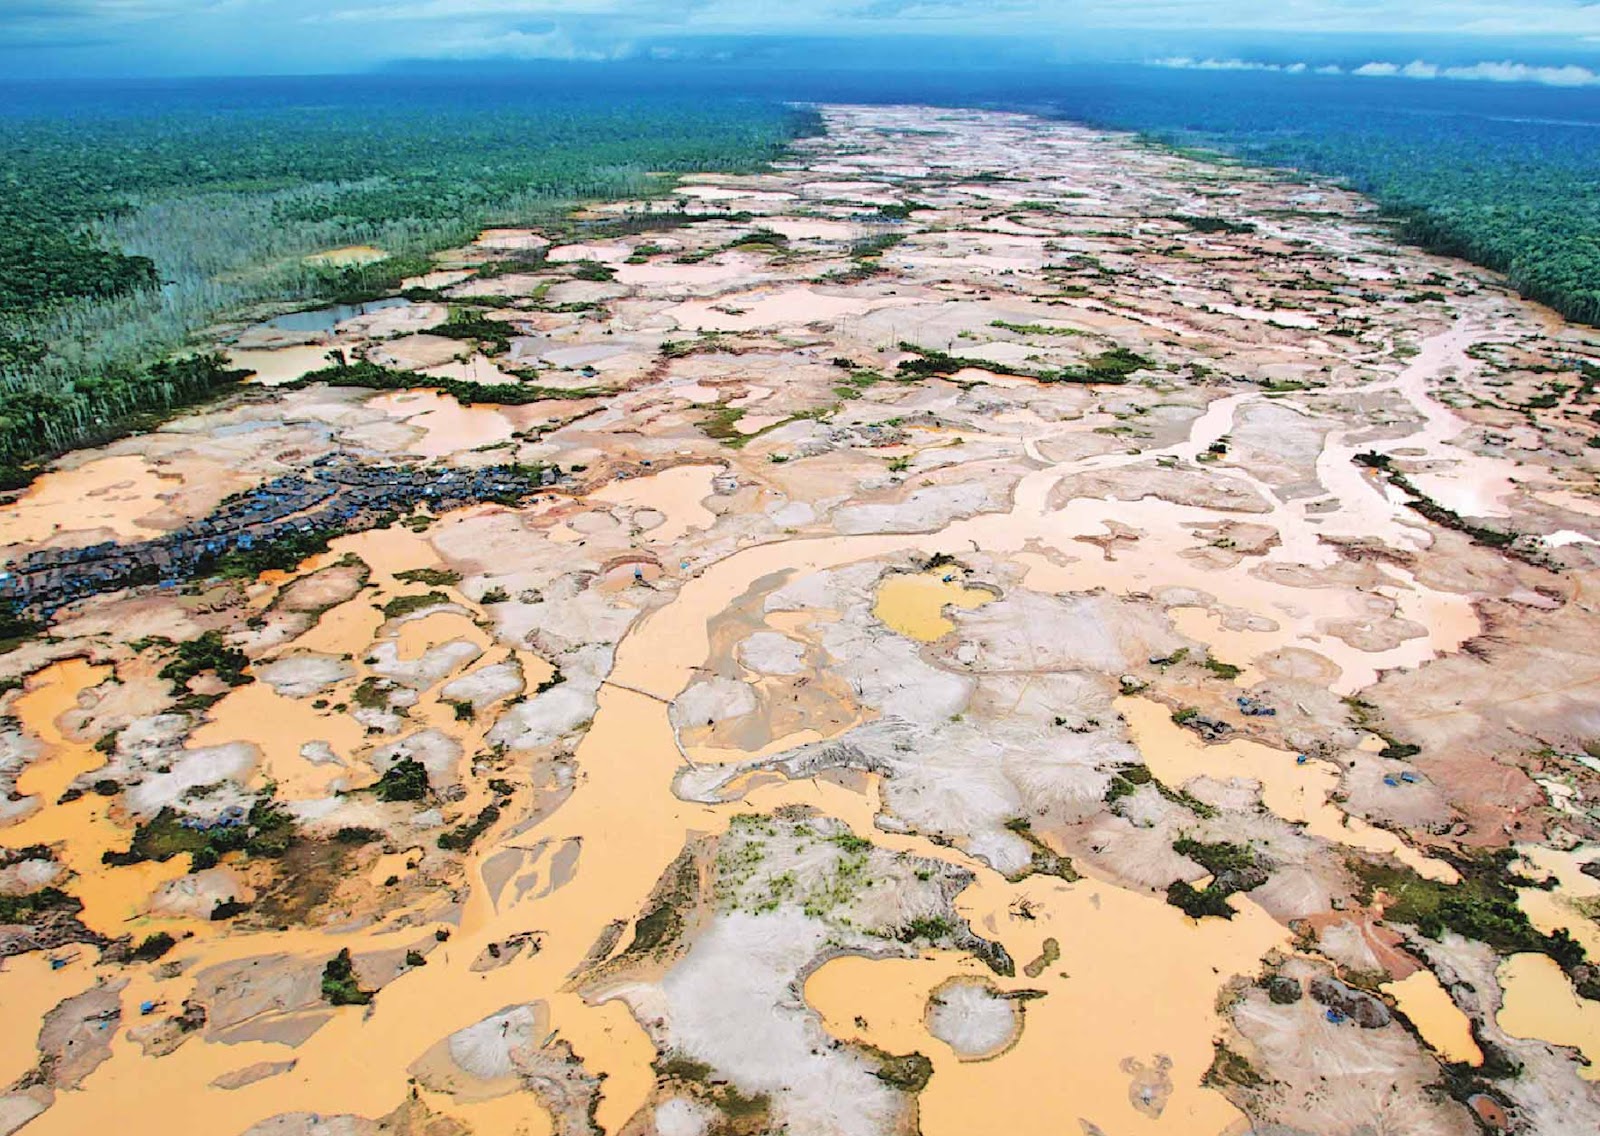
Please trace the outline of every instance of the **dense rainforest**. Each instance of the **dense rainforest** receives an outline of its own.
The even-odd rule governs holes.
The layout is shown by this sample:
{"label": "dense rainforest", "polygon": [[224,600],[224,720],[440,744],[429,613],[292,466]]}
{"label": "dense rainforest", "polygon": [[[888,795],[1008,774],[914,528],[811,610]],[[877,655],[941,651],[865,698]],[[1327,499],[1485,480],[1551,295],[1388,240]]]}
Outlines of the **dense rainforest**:
{"label": "dense rainforest", "polygon": [[[577,200],[645,194],[669,189],[675,172],[756,169],[815,119],[771,99],[717,98],[626,87],[368,79],[222,81],[11,89],[0,115],[0,370],[0,466],[13,467],[43,454],[94,441],[208,393],[231,379],[216,355],[173,358],[218,316],[264,300],[314,300],[375,294],[426,268],[426,253],[464,242],[485,225],[534,221]],[[378,264],[339,265],[306,259],[321,250],[371,244],[391,255]]]}

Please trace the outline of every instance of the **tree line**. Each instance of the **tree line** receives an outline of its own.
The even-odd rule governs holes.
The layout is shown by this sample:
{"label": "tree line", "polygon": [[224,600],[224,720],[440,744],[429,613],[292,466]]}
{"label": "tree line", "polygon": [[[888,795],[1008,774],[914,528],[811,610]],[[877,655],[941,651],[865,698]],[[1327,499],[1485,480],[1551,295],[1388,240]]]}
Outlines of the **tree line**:
{"label": "tree line", "polygon": [[[383,292],[427,267],[426,254],[467,241],[485,225],[538,222],[579,200],[663,193],[682,171],[755,171],[817,120],[774,100],[704,99],[685,93],[529,85],[481,91],[468,82],[413,84],[389,80],[311,79],[228,86],[199,83],[143,90],[135,100],[37,90],[0,111],[0,143],[8,159],[0,175],[0,461],[16,470],[35,458],[115,434],[144,414],[164,412],[228,385],[225,370],[194,338],[219,318],[267,301],[305,301]],[[316,251],[369,243],[391,255],[376,265],[337,268],[305,260]]]}

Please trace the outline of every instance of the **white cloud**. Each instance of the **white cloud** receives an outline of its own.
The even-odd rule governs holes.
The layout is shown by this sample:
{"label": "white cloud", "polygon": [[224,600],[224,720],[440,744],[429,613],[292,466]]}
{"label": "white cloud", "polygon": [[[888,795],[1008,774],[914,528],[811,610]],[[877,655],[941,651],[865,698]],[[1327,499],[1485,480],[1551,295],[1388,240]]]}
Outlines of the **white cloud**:
{"label": "white cloud", "polygon": [[600,47],[577,44],[562,28],[539,33],[514,31],[497,34],[480,35],[471,33],[449,38],[437,45],[433,54],[440,59],[498,59],[553,60],[585,62],[606,62],[631,57],[635,50],[632,43],[624,41],[611,41]]}
{"label": "white cloud", "polygon": [[[712,35],[1011,36],[1034,41],[1047,50],[1054,44],[1116,45],[1118,53],[1156,34],[1173,52],[1186,49],[1179,36],[1223,33],[1395,35],[1557,37],[1574,48],[1571,67],[1539,67],[1491,57],[1513,51],[1508,46],[1484,50],[1490,61],[1458,68],[1424,61],[1409,77],[1585,87],[1593,83],[1585,66],[1600,39],[1600,0],[0,0],[0,59],[21,60],[42,75],[65,63],[78,69],[149,70],[153,68],[291,71],[308,61],[320,70],[489,49],[500,42],[513,54],[571,52],[571,57],[608,57],[623,44],[647,52],[653,39]],[[1191,59],[1184,64],[1200,69],[1332,73],[1325,66],[1257,63],[1246,58]],[[87,44],[100,54],[72,63],[65,53]],[[306,35],[308,25],[338,28],[340,36]],[[572,38],[567,46],[549,34],[558,27]],[[1412,68],[1402,60],[1392,65],[1394,74]]]}
{"label": "white cloud", "polygon": [[1292,69],[1305,70],[1305,64],[1285,65],[1263,62],[1241,60],[1236,58],[1222,59],[1209,58],[1205,59],[1196,59],[1189,57],[1171,57],[1151,61],[1150,65],[1172,69],[1210,71],[1236,71],[1281,72]]}
{"label": "white cloud", "polygon": [[[1360,77],[1403,78],[1418,80],[1445,80],[1535,84],[1560,87],[1583,87],[1600,86],[1600,73],[1579,65],[1541,66],[1509,61],[1481,62],[1468,66],[1445,66],[1422,60],[1414,60],[1405,64],[1374,60],[1351,70],[1349,74]],[[1251,71],[1299,74],[1311,71],[1324,75],[1344,74],[1338,65],[1311,66],[1300,62],[1283,64],[1235,59],[1194,59],[1187,56],[1150,60],[1148,65],[1175,69],[1213,71]]]}
{"label": "white cloud", "polygon": [[1446,78],[1501,82],[1531,82],[1560,87],[1579,87],[1600,85],[1600,75],[1588,68],[1572,65],[1557,67],[1542,67],[1506,61],[1508,62],[1482,62],[1466,68],[1447,68],[1442,73]]}
{"label": "white cloud", "polygon": [[[1024,32],[1031,35],[1055,35],[1086,28],[1171,31],[1175,29],[1303,32],[1600,37],[1600,4],[1573,0],[1455,0],[1033,0],[783,0],[782,4],[749,0],[394,0],[328,0],[309,18],[317,22],[401,23],[436,20],[539,21],[611,16],[636,21],[639,28],[667,26],[730,33],[795,32],[884,33],[937,30],[974,33]],[[143,4],[157,0],[59,0],[75,4]],[[255,0],[261,8],[271,7],[270,0]]]}
{"label": "white cloud", "polygon": [[1536,84],[1561,87],[1584,87],[1600,85],[1600,73],[1582,66],[1541,66],[1509,61],[1486,61],[1467,66],[1443,66],[1421,60],[1415,60],[1404,65],[1379,62],[1369,63],[1355,70],[1353,74],[1365,76],[1397,76],[1410,79],[1429,80],[1443,79],[1465,81]]}

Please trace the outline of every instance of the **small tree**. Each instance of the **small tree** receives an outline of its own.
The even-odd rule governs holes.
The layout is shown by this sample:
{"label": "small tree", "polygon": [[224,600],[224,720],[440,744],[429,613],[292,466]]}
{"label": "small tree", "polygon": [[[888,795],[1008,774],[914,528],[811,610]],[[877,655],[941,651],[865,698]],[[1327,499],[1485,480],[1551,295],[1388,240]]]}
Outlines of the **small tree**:
{"label": "small tree", "polygon": [[349,949],[344,948],[326,964],[321,981],[321,991],[324,999],[334,1005],[361,1005],[370,1003],[374,993],[361,989],[355,977]]}

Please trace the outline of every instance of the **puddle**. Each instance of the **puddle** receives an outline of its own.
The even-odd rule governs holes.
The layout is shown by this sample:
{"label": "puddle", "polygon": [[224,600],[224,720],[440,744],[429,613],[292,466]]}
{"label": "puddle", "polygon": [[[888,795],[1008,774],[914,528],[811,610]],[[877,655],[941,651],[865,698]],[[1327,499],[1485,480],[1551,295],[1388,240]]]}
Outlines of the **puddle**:
{"label": "puddle", "polygon": [[481,648],[488,646],[488,637],[468,616],[448,611],[437,611],[431,614],[408,620],[400,626],[395,638],[399,660],[406,661],[420,659],[429,649],[456,639],[466,639]]}
{"label": "puddle", "polygon": [[1251,664],[1257,656],[1270,648],[1270,640],[1261,632],[1245,630],[1234,630],[1223,627],[1221,617],[1205,609],[1194,607],[1173,608],[1169,612],[1174,627],[1180,634],[1207,644],[1214,659],[1240,667],[1240,673],[1234,682],[1242,688],[1254,685],[1260,678],[1260,672]]}
{"label": "puddle", "polygon": [[643,540],[650,544],[670,544],[679,541],[693,529],[708,529],[716,522],[716,516],[702,504],[713,493],[712,482],[726,468],[719,465],[682,465],[655,474],[612,482],[589,494],[586,500],[655,511],[665,515],[665,521],[643,532]]}
{"label": "puddle", "polygon": [[1523,953],[1511,956],[1499,966],[1498,977],[1503,993],[1503,1003],[1496,1020],[1505,1033],[1522,1038],[1536,1038],[1553,1044],[1577,1047],[1591,1063],[1578,1069],[1579,1076],[1588,1081],[1600,1081],[1600,1003],[1581,999],[1572,988],[1570,981],[1553,960],[1542,954]]}
{"label": "puddle", "polygon": [[[36,1041],[38,1032],[37,1023],[62,1000],[82,992],[94,984],[93,966],[99,954],[95,947],[84,945],[49,953],[37,952],[0,959],[0,1004],[5,1006],[7,1025],[0,1033],[0,1084],[12,1085],[37,1065],[39,1057]],[[76,961],[58,970],[51,969],[50,957],[66,958],[76,953]]]}
{"label": "puddle", "polygon": [[421,431],[421,437],[406,447],[407,453],[435,459],[463,453],[509,440],[514,430],[512,423],[495,408],[479,405],[465,406],[453,398],[432,389],[385,394],[369,400],[367,404]]}
{"label": "puddle", "polygon": [[942,613],[950,604],[970,611],[996,599],[994,593],[985,589],[967,588],[948,573],[937,570],[926,574],[893,573],[883,578],[879,585],[873,611],[874,616],[897,633],[922,642],[933,642],[955,630],[955,624]]}
{"label": "puddle", "polygon": [[279,799],[290,801],[321,798],[329,794],[331,782],[352,779],[351,770],[335,763],[317,764],[302,756],[301,748],[311,742],[326,742],[339,757],[346,759],[365,744],[364,729],[350,714],[316,710],[311,704],[319,698],[334,698],[334,691],[308,698],[293,698],[278,694],[269,683],[259,681],[234,689],[211,709],[210,720],[195,731],[187,744],[190,749],[241,741],[253,743],[260,749],[262,757],[254,781],[275,783]]}
{"label": "puddle", "polygon": [[408,305],[411,302],[401,297],[392,297],[358,304],[338,304],[316,309],[285,314],[263,322],[258,327],[298,333],[319,333],[332,332],[338,324],[346,320],[384,310]]}
{"label": "puddle", "polygon": [[1541,888],[1517,888],[1518,903],[1536,928],[1547,935],[1563,928],[1585,948],[1591,960],[1600,960],[1600,891],[1600,880],[1581,871],[1582,865],[1600,856],[1600,851],[1591,845],[1565,852],[1537,845],[1519,845],[1517,851],[1534,864],[1539,871],[1528,873],[1537,877],[1541,872],[1556,877],[1556,886],[1548,890]]}
{"label": "puddle", "polygon": [[743,416],[734,424],[734,428],[738,433],[748,436],[757,434],[764,430],[778,425],[788,420],[788,415],[748,414]]}
{"label": "puddle", "polygon": [[110,676],[110,668],[93,666],[78,658],[52,664],[30,680],[28,690],[13,704],[16,717],[45,744],[48,752],[25,769],[17,781],[17,792],[38,796],[47,806],[4,830],[5,843],[12,848],[42,843],[55,846],[55,856],[73,875],[64,888],[84,903],[78,919],[92,929],[115,938],[129,933],[128,921],[137,915],[155,886],[187,873],[187,857],[178,856],[164,864],[150,862],[107,870],[100,859],[106,851],[125,851],[133,830],[110,819],[113,799],[90,793],[63,806],[55,803],[74,778],[102,767],[106,758],[90,745],[65,736],[58,725],[62,715],[77,708],[80,696]]}
{"label": "puddle", "polygon": [[30,678],[26,690],[13,704],[13,713],[29,730],[43,741],[48,750],[47,754],[29,764],[16,779],[16,790],[24,796],[38,796],[46,802],[54,802],[76,778],[105,764],[105,757],[90,746],[65,737],[60,724],[63,715],[78,709],[81,696],[112,675],[111,667],[93,665],[82,659],[69,659],[48,666]]}
{"label": "puddle", "polygon": [[1392,834],[1342,812],[1329,799],[1338,784],[1338,774],[1327,762],[1311,761],[1299,766],[1293,754],[1247,740],[1207,745],[1196,734],[1173,723],[1168,708],[1147,698],[1119,697],[1115,707],[1127,720],[1131,737],[1155,777],[1174,789],[1201,775],[1221,780],[1237,776],[1260,782],[1262,801],[1271,812],[1289,822],[1304,822],[1307,833],[1335,843],[1391,855],[1427,878],[1455,884],[1460,876],[1448,864],[1421,854]]}
{"label": "puddle", "polygon": [[[1044,938],[1056,938],[1062,956],[1035,978],[998,979],[968,957],[938,951],[916,960],[835,959],[809,977],[804,996],[836,1037],[867,1042],[893,1053],[921,1052],[933,1061],[935,1073],[920,1098],[920,1130],[927,1136],[966,1136],[981,1132],[1067,1132],[1087,1122],[1106,1132],[1220,1133],[1241,1122],[1241,1114],[1219,1094],[1200,1083],[1213,1058],[1216,988],[1231,974],[1249,972],[1267,951],[1288,941],[1286,932],[1248,901],[1233,920],[1192,921],[1162,900],[1087,881],[1068,886],[1041,876],[1013,886],[988,873],[958,898],[957,905],[981,935],[1000,937],[1021,965],[1039,955]],[[1010,1050],[987,1061],[966,1061],[927,1032],[924,1013],[928,997],[941,983],[959,975],[986,978],[1005,991],[1036,989],[1045,995],[1027,1002],[1021,1036]],[[1171,1061],[1172,1094],[1157,1118],[1133,1107],[1125,1059],[1153,1065],[1162,1055]],[[1006,910],[1020,896],[1034,904],[1035,920],[1015,920]]]}
{"label": "puddle", "polygon": [[234,349],[228,353],[230,366],[250,371],[254,382],[266,386],[274,386],[297,380],[305,374],[330,366],[328,355],[331,349],[323,345],[306,345],[268,349],[264,348]]}
{"label": "puddle", "polygon": [[14,504],[0,508],[0,543],[36,543],[65,532],[106,529],[123,539],[138,540],[160,535],[162,530],[141,524],[138,519],[164,506],[158,495],[173,492],[181,485],[181,478],[163,476],[141,456],[116,456],[96,459],[70,469],[53,470],[40,476]]}
{"label": "puddle", "polygon": [[1483,1055],[1472,1036],[1470,1019],[1456,1005],[1431,972],[1420,970],[1399,981],[1383,983],[1382,989],[1396,999],[1400,1010],[1416,1027],[1425,1042],[1446,1062],[1463,1062],[1475,1066],[1482,1065]]}

